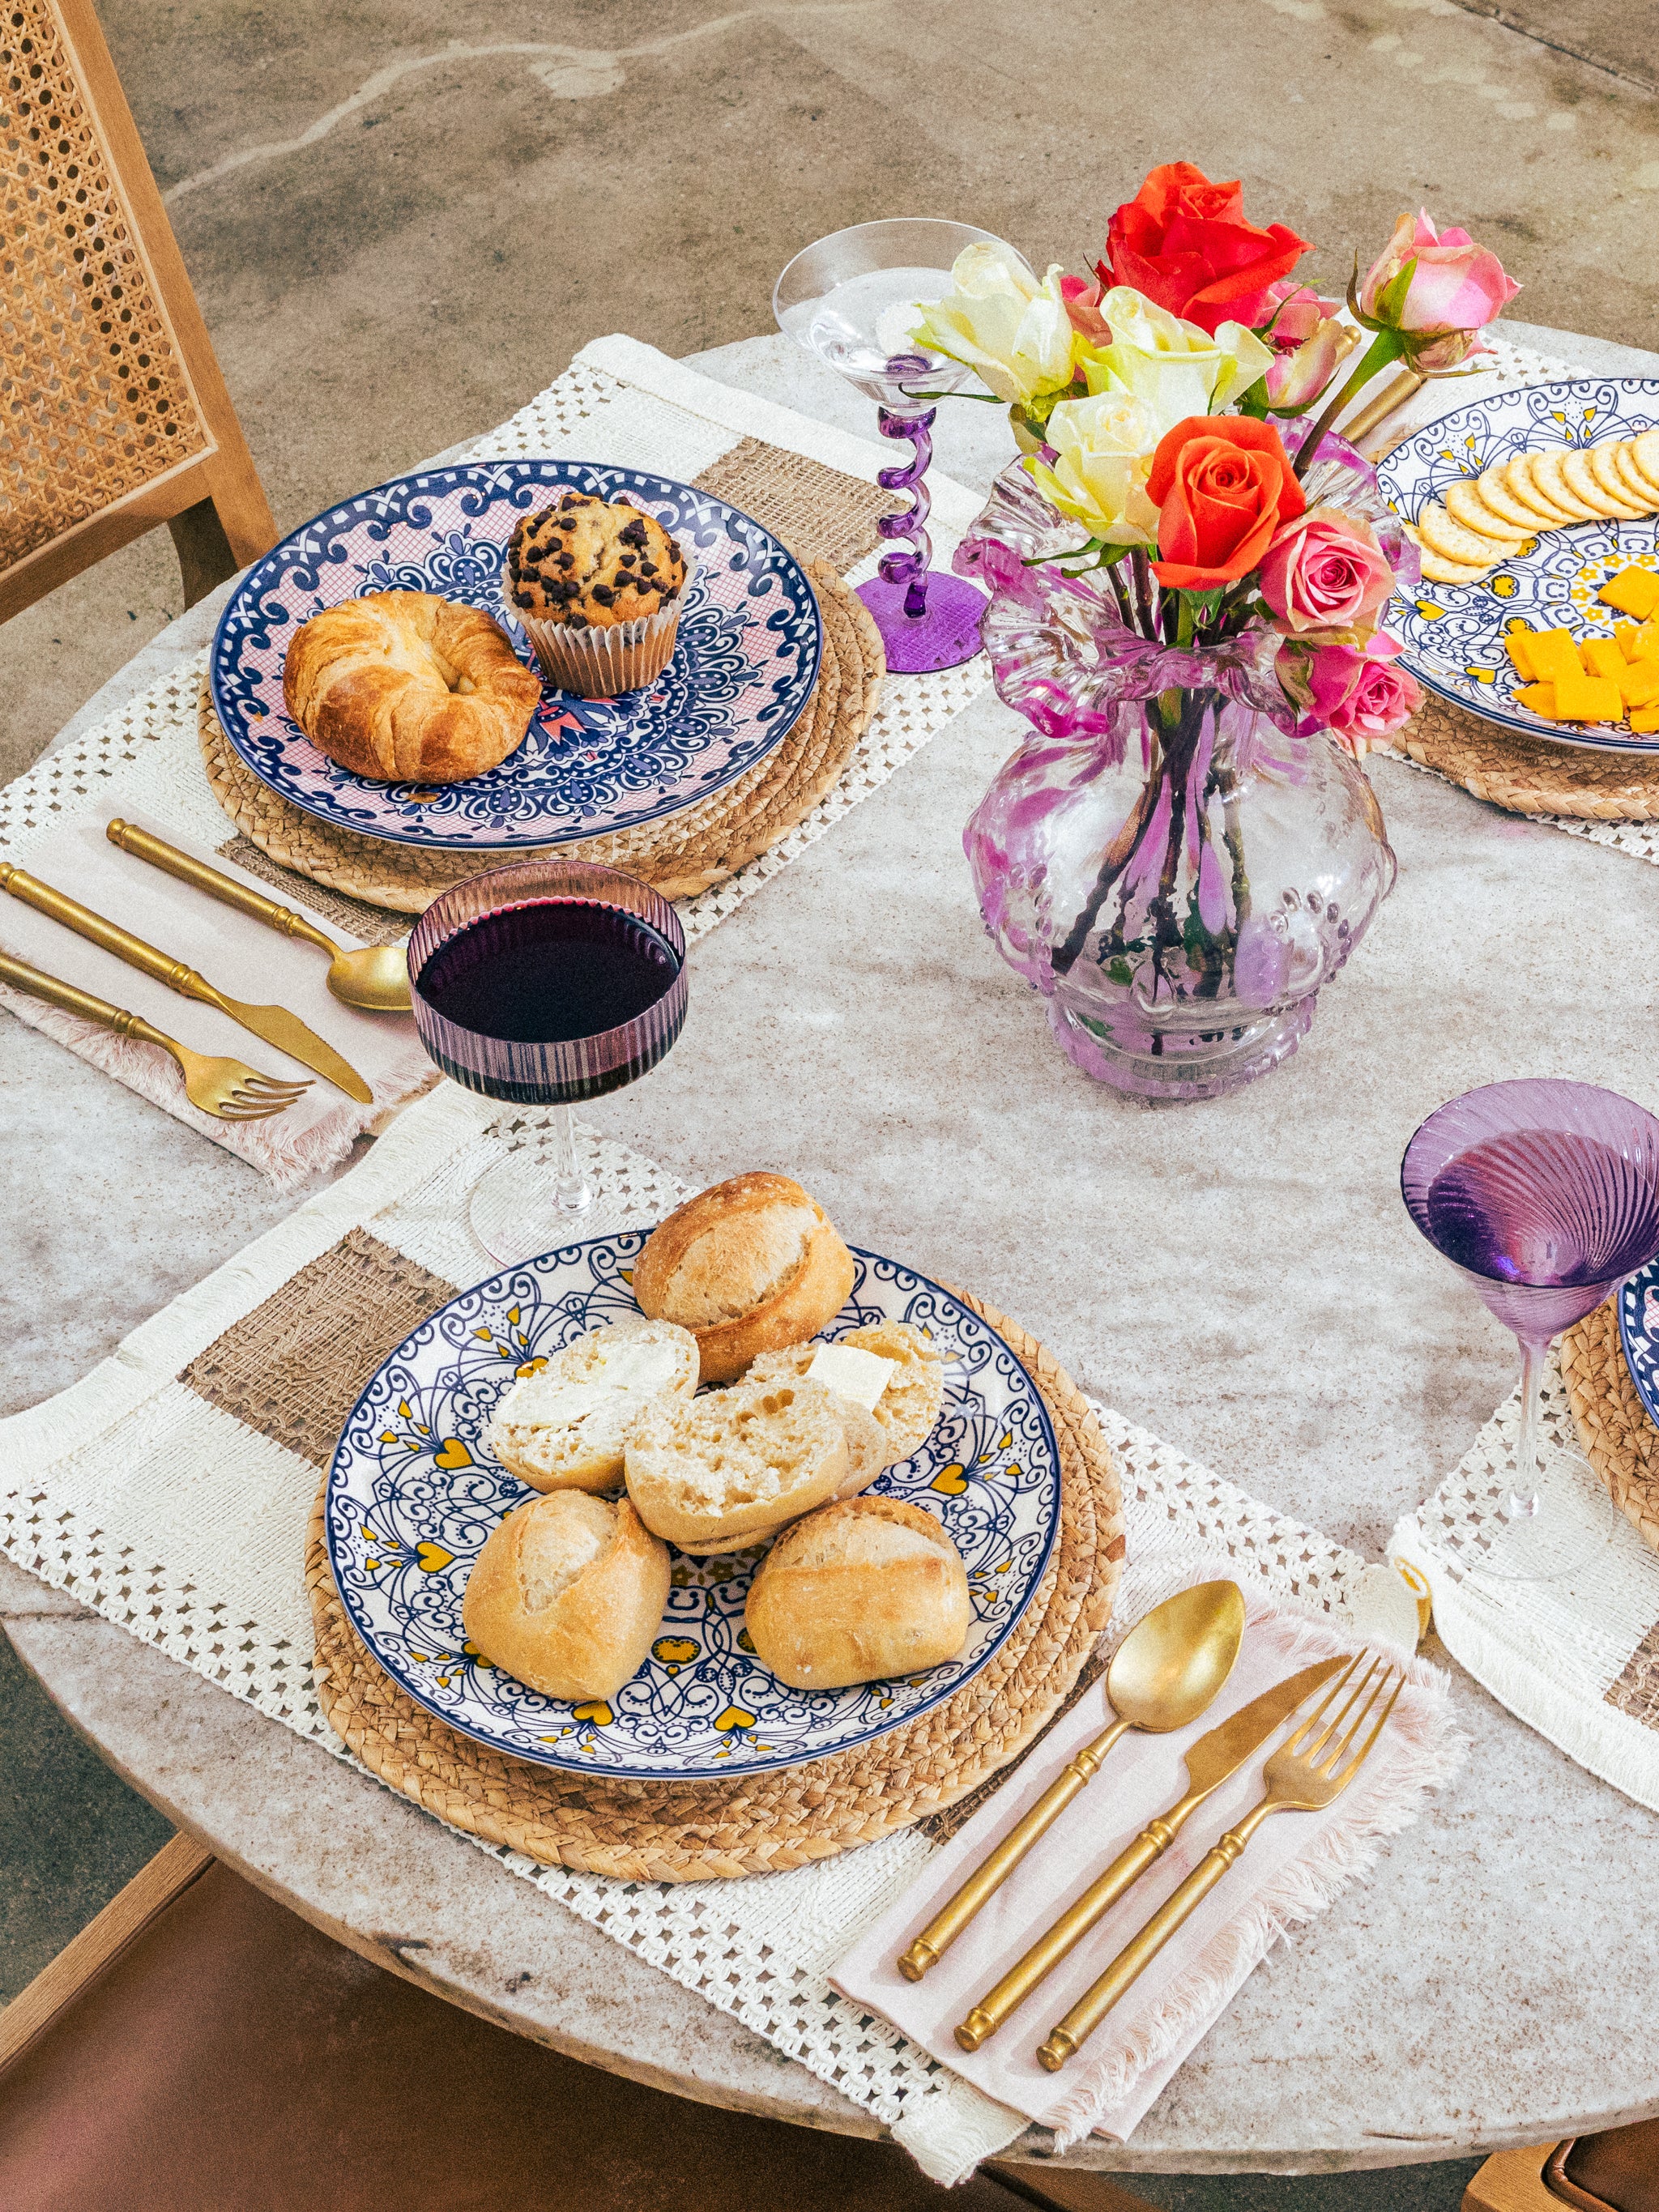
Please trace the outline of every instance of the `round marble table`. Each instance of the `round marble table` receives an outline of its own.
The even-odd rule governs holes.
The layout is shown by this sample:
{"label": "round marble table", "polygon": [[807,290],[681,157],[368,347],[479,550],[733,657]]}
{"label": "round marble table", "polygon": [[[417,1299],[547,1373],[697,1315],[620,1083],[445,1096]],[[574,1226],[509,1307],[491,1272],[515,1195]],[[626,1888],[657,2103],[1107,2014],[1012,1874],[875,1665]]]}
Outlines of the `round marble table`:
{"label": "round marble table", "polygon": [[[1294,1060],[1235,1099],[1173,1114],[1127,1108],[1071,1069],[1048,1042],[1037,1002],[995,959],[972,911],[959,826],[1019,726],[989,694],[696,950],[685,1037],[653,1079],[599,1109],[602,1126],[700,1182],[765,1163],[799,1175],[852,1237],[974,1286],[1054,1347],[1083,1385],[1253,1492],[1371,1553],[1462,1453],[1510,1382],[1510,1343],[1408,1226],[1395,1181],[1401,1145],[1425,1110],[1472,1084],[1531,1072],[1580,1075],[1651,1100],[1651,951],[1659,937],[1659,869],[1494,812],[1388,759],[1372,771],[1402,867],[1398,888]],[[1434,2160],[1609,2125],[1659,2112],[1659,2065],[1646,2017],[1659,1972],[1659,1820],[1580,1770],[1459,1674],[1455,1700],[1472,1746],[1464,1778],[1383,1854],[1376,1874],[1261,1968],[1123,2149],[1091,2140],[1071,2162],[1131,2171],[1322,2171]],[[255,1882],[338,1939],[477,2012],[581,2058],[692,2097],[836,2130],[875,2132],[868,2113],[374,1782],[0,1560],[0,1618],[63,1711],[137,1789]],[[17,1023],[0,1024],[10,1164],[29,1194],[11,1209],[15,1322],[3,1358],[8,1410],[64,1386],[135,1325],[288,1211],[246,1170]],[[708,373],[868,434],[864,404],[781,339],[759,339],[700,359]],[[1001,423],[965,406],[942,425],[940,465],[982,485],[1011,451]],[[100,714],[210,633],[211,601],[178,623],[83,712]],[[1597,368],[1659,369],[1654,357],[1541,331],[1532,340]]]}

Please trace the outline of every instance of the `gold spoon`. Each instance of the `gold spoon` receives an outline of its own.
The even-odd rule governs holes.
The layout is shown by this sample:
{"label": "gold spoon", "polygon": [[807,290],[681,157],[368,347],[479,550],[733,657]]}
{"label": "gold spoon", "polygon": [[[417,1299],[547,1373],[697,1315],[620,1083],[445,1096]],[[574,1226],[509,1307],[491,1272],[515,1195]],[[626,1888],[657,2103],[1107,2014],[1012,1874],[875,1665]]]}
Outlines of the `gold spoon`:
{"label": "gold spoon", "polygon": [[116,846],[284,934],[317,946],[331,956],[326,984],[338,1000],[362,1010],[380,1012],[410,1012],[411,1001],[405,957],[401,946],[342,947],[295,910],[272,901],[138,828],[117,818],[106,824],[106,836]]}
{"label": "gold spoon", "polygon": [[896,1961],[900,1972],[911,1980],[920,1980],[1078,1793],[1092,1778],[1112,1747],[1132,1728],[1164,1734],[1185,1727],[1202,1715],[1227,1680],[1240,1648],[1245,1621],[1244,1599],[1237,1583],[1221,1579],[1194,1586],[1168,1599],[1144,1617],[1120,1645],[1106,1673],[1107,1697],[1116,1717],[1106,1730],[1073,1757],[1061,1773]]}

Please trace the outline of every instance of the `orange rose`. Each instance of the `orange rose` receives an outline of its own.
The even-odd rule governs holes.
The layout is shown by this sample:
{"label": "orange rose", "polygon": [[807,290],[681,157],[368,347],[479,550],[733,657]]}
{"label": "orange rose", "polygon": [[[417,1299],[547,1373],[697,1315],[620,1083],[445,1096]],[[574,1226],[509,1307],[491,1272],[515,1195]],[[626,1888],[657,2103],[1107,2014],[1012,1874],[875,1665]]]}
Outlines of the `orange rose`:
{"label": "orange rose", "polygon": [[1260,565],[1278,528],[1304,513],[1306,501],[1276,428],[1265,422],[1242,416],[1188,416],[1163,438],[1154,453],[1146,490],[1160,510],[1155,572],[1164,587],[1205,592],[1237,580]]}

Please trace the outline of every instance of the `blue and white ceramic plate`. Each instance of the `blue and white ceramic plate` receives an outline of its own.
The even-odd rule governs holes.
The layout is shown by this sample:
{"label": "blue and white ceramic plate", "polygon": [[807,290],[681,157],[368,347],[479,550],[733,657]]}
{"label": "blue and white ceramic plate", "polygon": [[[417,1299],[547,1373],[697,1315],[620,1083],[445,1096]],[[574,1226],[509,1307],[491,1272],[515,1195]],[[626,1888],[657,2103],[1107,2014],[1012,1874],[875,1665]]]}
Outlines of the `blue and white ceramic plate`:
{"label": "blue and white ceramic plate", "polygon": [[1626,1281],[1619,1294],[1618,1310],[1621,1346],[1632,1376],[1648,1416],[1659,1425],[1659,1261],[1656,1261]]}
{"label": "blue and white ceramic plate", "polygon": [[[1391,600],[1382,619],[1402,642],[1404,663],[1427,690],[1507,730],[1566,744],[1627,752],[1651,752],[1659,742],[1615,725],[1570,727],[1546,720],[1516,700],[1522,682],[1502,642],[1510,628],[1571,628],[1580,638],[1612,635],[1615,612],[1595,599],[1598,588],[1619,569],[1633,565],[1659,570],[1659,518],[1638,520],[1590,520],[1542,533],[1475,584],[1422,584]],[[1659,379],[1586,378],[1499,391],[1438,419],[1397,447],[1377,466],[1378,484],[1395,512],[1410,520],[1460,477],[1471,477],[1522,452],[1587,447],[1613,437],[1632,437],[1659,422]]]}
{"label": "blue and white ceramic plate", "polygon": [[905,1320],[931,1334],[946,1358],[944,1412],[924,1447],[873,1486],[936,1515],[964,1557],[975,1621],[961,1656],[921,1674],[833,1692],[802,1692],[782,1686],[755,1656],[744,1629],[744,1602],[760,1550],[699,1560],[675,1552],[669,1605],[647,1662],[614,1699],[573,1705],[541,1695],[488,1662],[465,1638],[460,1605],[473,1560],[504,1514],[534,1493],[490,1458],[483,1440],[495,1403],[518,1375],[593,1327],[638,1310],[629,1285],[644,1231],[567,1247],[480,1283],[430,1316],[379,1370],[347,1420],[330,1473],[325,1535],[334,1576],[352,1623],[383,1669],[418,1703],[462,1733],[521,1759],[629,1780],[686,1781],[782,1768],[868,1742],[946,1699],[990,1661],[1036,1591],[1059,1526],[1060,1475],[1055,1437],[1037,1390],[1002,1338],[943,1287],[886,1258],[859,1251],[853,1295],[823,1334],[830,1340],[880,1319]]}
{"label": "blue and white ceramic plate", "polygon": [[[414,846],[487,852],[546,847],[611,833],[675,814],[725,787],[770,754],[801,714],[816,680],[822,639],[817,602],[800,565],[768,531],[727,503],[684,483],[632,470],[564,460],[516,459],[448,466],[391,481],[319,515],[255,564],[227,605],[215,636],[210,676],[214,708],[236,754],[277,795],[339,829]],[[528,666],[536,658],[501,595],[506,547],[516,522],[571,487],[645,507],[697,556],[671,661],[655,684],[613,701],[586,701],[549,685],[521,745],[495,770],[448,787],[378,782],[355,775],[319,752],[288,715],[283,699],[283,663],[295,629],[319,610],[379,590],[425,591],[480,607],[501,623]]]}

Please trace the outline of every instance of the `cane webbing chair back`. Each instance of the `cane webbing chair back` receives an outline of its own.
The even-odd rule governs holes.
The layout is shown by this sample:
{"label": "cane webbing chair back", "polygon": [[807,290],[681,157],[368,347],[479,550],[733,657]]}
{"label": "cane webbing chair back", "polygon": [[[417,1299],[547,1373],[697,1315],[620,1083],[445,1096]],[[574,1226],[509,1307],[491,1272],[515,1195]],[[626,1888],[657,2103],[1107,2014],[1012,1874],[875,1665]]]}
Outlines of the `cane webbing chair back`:
{"label": "cane webbing chair back", "polygon": [[90,0],[0,0],[0,620],[161,521],[173,523],[189,598],[270,548],[275,528]]}

